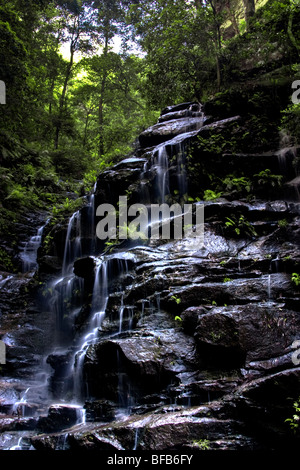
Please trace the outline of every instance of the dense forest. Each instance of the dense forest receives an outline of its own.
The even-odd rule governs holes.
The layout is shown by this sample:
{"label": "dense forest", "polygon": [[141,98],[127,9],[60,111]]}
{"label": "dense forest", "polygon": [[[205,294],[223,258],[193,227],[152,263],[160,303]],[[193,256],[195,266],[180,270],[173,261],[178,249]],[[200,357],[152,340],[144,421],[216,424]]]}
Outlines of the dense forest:
{"label": "dense forest", "polygon": [[[263,449],[278,445],[298,445],[299,402],[282,405],[282,395],[295,400],[300,396],[299,370],[290,359],[299,326],[300,102],[300,1],[292,0],[0,0],[0,291],[0,338],[8,345],[8,363],[0,368],[0,433],[30,430],[50,434],[51,438],[33,437],[30,445],[37,449],[77,448],[153,450]],[[142,246],[95,240],[95,209],[100,203],[116,203],[123,193],[133,202],[205,203],[207,242],[202,252],[183,255],[176,244]],[[52,367],[46,401],[34,395],[26,410],[28,386],[10,385],[10,377],[27,380],[35,374],[37,357]],[[117,420],[116,406],[139,417],[124,425],[101,429],[101,439],[93,427],[71,431],[63,445],[59,432],[77,422],[79,404],[86,412],[83,425]],[[34,266],[24,267],[24,254],[35,233],[40,233]],[[45,418],[36,402],[54,403],[63,399],[68,405],[67,409],[52,408]],[[82,347],[80,342],[89,323],[100,312],[104,316]],[[2,415],[16,413],[16,403],[22,407],[23,416],[2,423]],[[172,414],[174,426],[163,433],[164,413]],[[29,351],[18,370],[19,345]],[[52,337],[64,348],[63,353],[52,353]],[[26,341],[19,332],[20,324],[30,328]],[[2,443],[5,449],[18,443],[5,436]],[[95,330],[105,332],[104,341],[96,337]],[[268,395],[276,397],[268,409]],[[202,431],[202,419],[207,421],[208,428]],[[157,417],[146,415],[156,409]],[[259,415],[263,408],[266,422]],[[75,409],[69,406],[77,398]],[[100,357],[108,358],[105,366]]]}

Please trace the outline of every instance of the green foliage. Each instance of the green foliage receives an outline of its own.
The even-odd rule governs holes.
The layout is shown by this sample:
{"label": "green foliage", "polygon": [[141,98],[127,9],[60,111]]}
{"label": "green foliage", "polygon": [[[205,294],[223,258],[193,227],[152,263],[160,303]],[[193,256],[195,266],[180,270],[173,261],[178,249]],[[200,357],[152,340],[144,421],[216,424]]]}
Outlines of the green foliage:
{"label": "green foliage", "polygon": [[51,220],[49,224],[54,225],[60,221],[65,219],[66,217],[82,208],[86,203],[84,199],[84,198],[69,199],[67,196],[61,203],[57,205],[53,205],[51,211]]}
{"label": "green foliage", "polygon": [[222,194],[221,192],[216,193],[215,191],[211,190],[205,190],[204,193],[203,200],[205,201],[214,200],[219,198],[223,195]]}
{"label": "green foliage", "polygon": [[231,278],[227,277],[226,276],[223,280],[224,283],[230,282],[233,280]]}
{"label": "green foliage", "polygon": [[135,34],[140,37],[140,44],[146,53],[147,77],[144,83],[144,88],[150,103],[161,107],[172,102],[190,100],[193,96],[199,99],[203,91],[203,82],[208,86],[215,82],[215,44],[214,40],[215,24],[211,8],[205,7],[196,9],[193,2],[161,0],[154,2],[139,2],[132,6],[130,19],[135,27]]}
{"label": "green foliage", "polygon": [[225,228],[228,232],[229,234],[234,235],[239,237],[246,236],[250,237],[254,237],[258,236],[254,228],[246,218],[242,215],[238,218],[234,216],[230,218],[226,216]]}
{"label": "green foliage", "polygon": [[0,266],[1,270],[10,272],[14,270],[13,262],[11,257],[7,252],[6,250],[0,247]]}
{"label": "green foliage", "polygon": [[228,175],[222,182],[225,191],[236,191],[240,193],[247,192],[245,193],[250,193],[250,192],[252,188],[252,184],[249,178],[245,177],[236,177],[232,175]]}
{"label": "green foliage", "polygon": [[297,287],[300,286],[300,274],[296,273],[292,273],[291,280]]}
{"label": "green foliage", "polygon": [[282,109],[282,114],[280,126],[280,130],[290,136],[290,143],[294,145],[299,145],[300,125],[300,104],[289,104],[283,111]]}
{"label": "green foliage", "polygon": [[193,443],[196,446],[201,450],[209,450],[210,448],[210,441],[206,439],[201,439],[199,440],[194,440]]}
{"label": "green foliage", "polygon": [[282,184],[283,175],[278,175],[272,174],[270,169],[265,169],[258,173],[253,175],[255,180],[256,180],[257,185],[262,186],[271,186],[275,188],[281,186]]}
{"label": "green foliage", "polygon": [[181,324],[183,320],[182,319],[180,316],[175,316],[174,320],[180,324],[180,322]]}
{"label": "green foliage", "polygon": [[278,221],[278,226],[282,229],[286,228],[288,225],[288,221],[286,219],[282,219]]}
{"label": "green foliage", "polygon": [[172,301],[176,302],[176,303],[178,306],[181,302],[181,298],[177,297],[179,296],[173,295],[172,294],[171,299]]}
{"label": "green foliage", "polygon": [[223,134],[219,133],[211,133],[210,138],[205,138],[198,135],[198,147],[201,152],[205,152],[210,153],[214,155],[220,155],[226,150],[231,151],[235,150],[236,142],[232,135],[227,138]]}
{"label": "green foliage", "polygon": [[289,423],[291,429],[294,433],[294,434],[298,433],[299,424],[300,420],[300,396],[299,399],[296,401],[295,401],[293,405],[294,409],[294,413],[292,417],[285,420],[285,422]]}

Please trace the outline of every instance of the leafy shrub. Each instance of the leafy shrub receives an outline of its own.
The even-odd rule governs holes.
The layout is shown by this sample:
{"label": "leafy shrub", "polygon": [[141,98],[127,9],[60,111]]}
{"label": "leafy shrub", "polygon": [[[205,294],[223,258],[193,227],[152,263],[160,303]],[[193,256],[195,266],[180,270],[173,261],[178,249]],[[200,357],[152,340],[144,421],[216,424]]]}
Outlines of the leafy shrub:
{"label": "leafy shrub", "polygon": [[299,426],[300,418],[300,396],[299,398],[293,405],[295,412],[292,417],[285,420],[285,422],[289,423],[291,430],[296,434],[298,430]]}
{"label": "leafy shrub", "polygon": [[9,254],[7,253],[5,249],[1,248],[0,249],[0,266],[2,270],[7,271],[13,271],[14,269],[13,263],[11,258]]}
{"label": "leafy shrub", "polygon": [[240,215],[239,219],[234,216],[232,218],[226,217],[225,228],[231,235],[240,236],[246,236],[253,237],[257,236],[257,234],[254,228],[246,218],[242,215]]}
{"label": "leafy shrub", "polygon": [[219,198],[223,195],[222,194],[221,192],[216,193],[215,191],[211,190],[205,190],[204,193],[203,200],[205,201],[214,200]]}
{"label": "leafy shrub", "polygon": [[300,284],[300,274],[296,273],[292,273],[291,281],[298,287]]}
{"label": "leafy shrub", "polygon": [[265,169],[258,173],[253,175],[256,180],[256,181],[259,186],[265,186],[280,187],[282,183],[283,175],[280,175],[272,174],[270,169]]}
{"label": "leafy shrub", "polygon": [[223,181],[224,189],[228,191],[235,191],[242,192],[246,191],[248,194],[251,190],[252,185],[251,180],[245,177],[235,177],[232,175],[228,175]]}

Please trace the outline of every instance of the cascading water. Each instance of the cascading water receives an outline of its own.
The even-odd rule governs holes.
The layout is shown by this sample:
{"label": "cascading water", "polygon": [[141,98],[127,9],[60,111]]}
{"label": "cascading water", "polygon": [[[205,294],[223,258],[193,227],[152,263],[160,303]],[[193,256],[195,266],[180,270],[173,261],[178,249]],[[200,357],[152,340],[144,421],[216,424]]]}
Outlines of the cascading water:
{"label": "cascading water", "polygon": [[62,273],[64,275],[71,271],[73,267],[73,263],[75,259],[81,257],[81,224],[80,211],[78,211],[73,214],[69,220],[65,242],[64,256],[63,261]]}
{"label": "cascading water", "polygon": [[32,236],[28,242],[26,242],[23,251],[19,254],[22,262],[22,272],[25,273],[36,269],[38,264],[37,261],[37,254],[38,250],[41,245],[43,232],[48,220],[45,225],[41,226],[38,230],[36,235]]}
{"label": "cascading water", "polygon": [[91,314],[91,320],[89,330],[89,332],[85,335],[84,340],[78,351],[76,351],[72,365],[73,378],[74,382],[74,387],[73,391],[75,400],[81,401],[83,395],[86,396],[88,391],[84,390],[83,379],[83,364],[87,348],[94,342],[98,335],[98,333],[105,315],[105,312],[108,299],[108,276],[107,272],[108,268],[108,262],[100,260],[96,267],[94,284],[92,297]]}
{"label": "cascading water", "polygon": [[[66,231],[61,274],[48,285],[49,296],[48,305],[56,319],[56,335],[53,354],[49,356],[67,358],[69,362],[64,372],[65,378],[59,377],[60,388],[54,391],[53,385],[48,399],[50,404],[55,400],[70,403],[79,409],[79,421],[83,422],[85,418],[83,407],[85,400],[89,398],[88,382],[85,376],[85,359],[90,347],[100,341],[102,336],[105,339],[123,335],[132,331],[135,306],[126,304],[122,291],[121,277],[128,275],[129,270],[126,252],[118,252],[115,256],[102,254],[99,258],[96,253],[95,224],[95,193],[89,196],[84,222],[88,227],[90,244],[88,249],[83,247],[82,238],[83,230],[87,231],[87,227],[83,225],[83,218],[80,210],[76,212],[70,217]],[[203,119],[199,118],[197,122],[193,124],[193,129],[188,132],[184,132],[170,140],[165,144],[160,144],[152,153],[141,174],[140,198],[142,202],[153,200],[154,195],[149,193],[148,188],[143,184],[144,176],[149,172],[156,175],[155,182],[156,193],[155,200],[161,204],[167,201],[167,196],[171,193],[177,192],[181,197],[187,192],[186,171],[185,167],[186,163],[187,142],[195,135],[203,124]],[[90,310],[86,319],[84,333],[78,334],[74,341],[74,322],[81,311],[86,280],[75,275],[73,271],[74,262],[83,256],[94,256],[95,263],[94,280],[90,300]],[[116,359],[118,375],[118,405],[122,414],[128,414],[136,402],[136,391],[127,373],[121,356],[119,352]],[[102,331],[102,326],[106,319],[107,307],[112,283],[114,283],[114,292],[119,292],[120,303],[119,312],[119,317],[114,330],[110,327],[109,332]],[[152,303],[153,315],[156,310],[160,313],[160,300],[157,294],[156,304]],[[170,180],[170,167],[177,178]],[[115,286],[120,278],[120,288]],[[144,310],[146,299],[142,307],[142,317]]]}
{"label": "cascading water", "polygon": [[164,203],[166,195],[169,191],[169,173],[168,175],[169,167],[169,160],[166,149],[165,145],[163,145],[158,148],[156,159],[157,163],[157,189],[159,196],[160,203]]}

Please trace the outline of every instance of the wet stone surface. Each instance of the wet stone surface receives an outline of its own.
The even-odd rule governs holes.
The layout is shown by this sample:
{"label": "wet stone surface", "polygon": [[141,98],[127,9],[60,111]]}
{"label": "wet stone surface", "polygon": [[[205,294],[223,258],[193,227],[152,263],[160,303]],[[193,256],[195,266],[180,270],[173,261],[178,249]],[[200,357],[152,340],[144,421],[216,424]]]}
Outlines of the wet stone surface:
{"label": "wet stone surface", "polygon": [[[96,226],[95,208],[102,203],[116,203],[121,195],[128,194],[130,202],[161,201],[182,188],[181,166],[187,164],[182,156],[186,148],[200,135],[204,138],[228,131],[232,123],[238,124],[241,120],[236,116],[216,123],[201,114],[201,109],[192,102],[163,110],[158,123],[140,135],[141,146],[135,154],[99,175],[93,196],[86,207],[74,215],[64,227],[57,227],[50,259],[40,252],[39,279],[43,280],[43,293],[27,304],[24,289],[32,281],[24,276],[11,278],[4,272],[1,278],[1,304],[0,331],[9,348],[8,365],[0,378],[1,449],[20,444],[40,450],[71,449],[112,450],[196,450],[205,441],[211,450],[271,450],[277,446],[294,447],[295,441],[285,420],[293,414],[292,402],[300,396],[300,372],[294,360],[294,341],[300,340],[299,287],[291,279],[292,273],[299,271],[300,253],[299,200],[257,197],[251,201],[238,197],[232,192],[221,198],[205,202],[204,245],[189,237],[178,240],[118,241],[109,245],[101,244],[90,235],[89,229]],[[230,167],[240,161],[244,171],[250,171],[253,161],[263,171],[267,160],[276,159],[274,166],[279,165],[276,154],[270,151],[267,155],[249,154],[227,155],[225,160]],[[237,233],[226,226],[225,221],[234,216],[247,218],[248,232]],[[211,163],[220,178],[225,168],[217,159]],[[197,156],[197,163],[206,166],[202,154]],[[36,384],[28,379],[36,374]],[[187,171],[187,181],[194,179]],[[294,162],[288,156],[287,166]]]}

